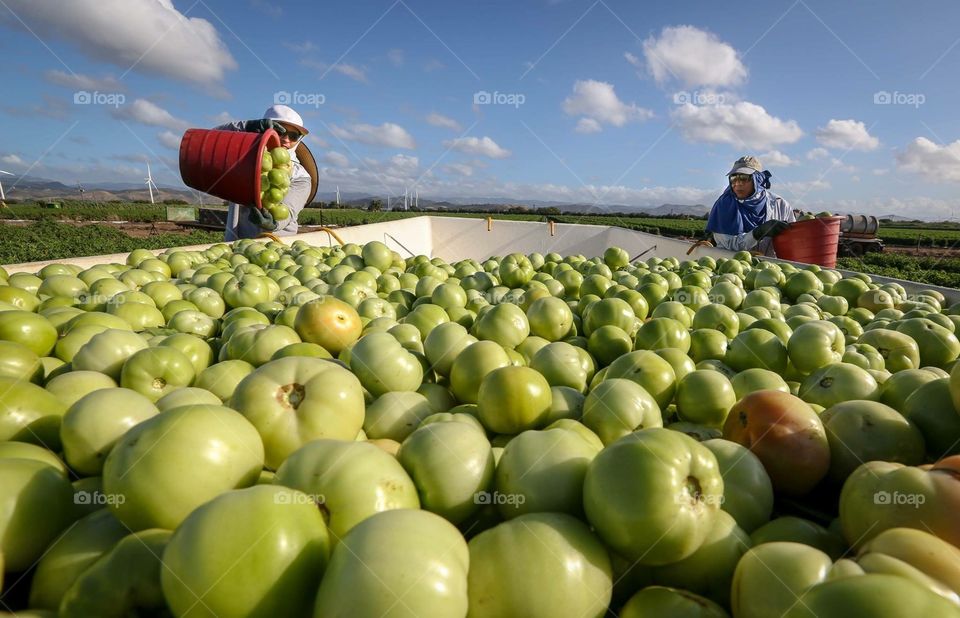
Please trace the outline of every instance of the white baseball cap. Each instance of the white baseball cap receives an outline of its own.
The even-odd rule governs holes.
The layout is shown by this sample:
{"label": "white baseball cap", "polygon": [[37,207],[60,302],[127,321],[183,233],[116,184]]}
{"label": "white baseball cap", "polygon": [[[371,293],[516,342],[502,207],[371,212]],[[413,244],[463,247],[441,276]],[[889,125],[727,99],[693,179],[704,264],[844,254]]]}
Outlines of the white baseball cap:
{"label": "white baseball cap", "polygon": [[752,156],[743,156],[734,163],[732,169],[728,172],[728,176],[735,174],[752,174],[763,170],[760,160]]}
{"label": "white baseball cap", "polygon": [[277,104],[267,108],[263,115],[263,119],[270,119],[282,122],[293,126],[299,130],[304,136],[309,132],[304,126],[302,118],[299,114],[290,107],[285,105]]}

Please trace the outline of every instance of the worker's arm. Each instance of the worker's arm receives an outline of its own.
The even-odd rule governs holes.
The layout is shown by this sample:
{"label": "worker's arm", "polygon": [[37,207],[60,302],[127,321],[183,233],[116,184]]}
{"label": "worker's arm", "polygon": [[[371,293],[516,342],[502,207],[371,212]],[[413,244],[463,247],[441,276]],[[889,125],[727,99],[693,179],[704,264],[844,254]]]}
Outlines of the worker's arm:
{"label": "worker's arm", "polygon": [[309,175],[298,176],[292,179],[289,189],[281,202],[287,206],[290,212],[290,217],[278,222],[277,232],[284,235],[295,234],[298,232],[298,216],[305,206],[312,187],[311,179]]}
{"label": "worker's arm", "polygon": [[715,232],[713,235],[715,247],[732,251],[750,251],[758,244],[758,240],[750,232],[734,235],[721,234]]}

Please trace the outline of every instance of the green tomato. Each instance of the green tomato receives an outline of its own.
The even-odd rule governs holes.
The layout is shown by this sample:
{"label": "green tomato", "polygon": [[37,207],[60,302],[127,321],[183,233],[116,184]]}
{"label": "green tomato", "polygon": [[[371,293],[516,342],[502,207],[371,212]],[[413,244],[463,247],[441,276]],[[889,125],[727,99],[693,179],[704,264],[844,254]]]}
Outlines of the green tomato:
{"label": "green tomato", "polygon": [[0,442],[0,460],[11,459],[29,459],[44,462],[52,466],[65,475],[69,474],[67,468],[58,456],[54,453],[40,446],[24,442],[15,441]]}
{"label": "green tomato", "polygon": [[775,334],[769,331],[761,329],[749,329],[739,333],[730,343],[725,357],[724,362],[736,371],[741,371],[751,368],[763,368],[782,375],[786,369],[788,357],[787,348]]}
{"label": "green tomato", "polygon": [[196,377],[193,365],[188,357],[178,349],[170,347],[153,347],[136,352],[124,363],[120,379],[120,386],[137,392],[154,402],[173,390],[191,385]]}
{"label": "green tomato", "polygon": [[885,361],[883,356],[876,348],[871,345],[862,342],[846,346],[842,359],[842,362],[856,365],[864,369],[871,370],[885,370]]}
{"label": "green tomato", "polygon": [[451,365],[450,376],[451,390],[460,403],[477,403],[479,389],[484,377],[495,369],[508,366],[511,362],[503,347],[492,341],[479,341],[469,345],[458,354]]}
{"label": "green tomato", "polygon": [[507,616],[584,616],[599,617],[605,615],[612,596],[612,578],[610,562],[606,549],[584,523],[568,515],[556,513],[531,513],[516,518],[480,533],[469,541],[469,615],[477,618]]}
{"label": "green tomato", "polygon": [[724,497],[721,508],[735,519],[738,526],[748,534],[769,521],[773,510],[774,498],[772,483],[760,459],[745,447],[732,441],[721,439],[710,439],[702,442],[716,457],[724,485]]}
{"label": "green tomato", "polygon": [[643,387],[649,394],[653,396],[661,410],[665,409],[672,401],[676,390],[676,375],[671,364],[656,353],[645,350],[638,350],[624,355],[607,367],[606,379],[617,378],[623,378],[631,380]]}
{"label": "green tomato", "polygon": [[95,335],[76,352],[71,362],[73,370],[83,370],[98,371],[107,375],[116,381],[120,381],[123,367],[128,359],[132,357],[136,352],[147,349],[148,345],[144,338],[138,334],[130,331],[114,329],[111,328]]}
{"label": "green tomato", "polygon": [[755,546],[746,553],[736,567],[731,592],[731,609],[738,618],[767,618],[771,616],[782,616],[796,605],[805,592],[825,580],[833,563],[828,555],[817,549],[797,543],[785,542],[774,542]]}
{"label": "green tomato", "polygon": [[843,333],[834,323],[823,321],[813,321],[802,325],[794,331],[790,338],[788,346],[788,354],[791,362],[796,369],[803,374],[808,374],[828,364],[840,362],[845,351],[846,340]]}
{"label": "green tomato", "polygon": [[329,616],[465,616],[468,609],[468,566],[472,563],[466,543],[458,530],[439,516],[419,510],[393,510],[374,514],[351,530],[334,549],[316,596],[313,616],[319,618]]}
{"label": "green tomato", "polygon": [[708,328],[702,328],[693,331],[690,336],[690,348],[689,352],[691,357],[695,363],[710,359],[717,360],[724,360],[728,346],[728,339],[722,332]]}
{"label": "green tomato", "polygon": [[434,408],[425,396],[419,392],[405,391],[396,391],[382,394],[367,406],[363,423],[363,429],[369,439],[390,439],[399,443],[405,440],[420,424],[423,419],[435,413]]}
{"label": "green tomato", "polygon": [[788,618],[842,618],[850,616],[869,616],[879,618],[891,618],[908,615],[939,616],[954,618],[960,615],[957,605],[918,583],[897,575],[869,573],[859,577],[848,577],[820,584],[807,591],[784,615]]}
{"label": "green tomato", "polygon": [[11,341],[0,341],[0,376],[39,384],[44,379],[44,369],[39,357],[27,346]]}
{"label": "green tomato", "polygon": [[315,499],[335,542],[342,539],[349,530],[376,513],[396,509],[418,509],[420,505],[416,486],[396,458],[370,443],[321,439],[311,441],[289,456],[277,470],[274,483],[302,491]]}
{"label": "green tomato", "polygon": [[116,444],[104,463],[103,484],[105,493],[119,498],[108,505],[121,522],[134,531],[154,527],[173,529],[198,506],[229,489],[249,486],[255,483],[263,466],[264,454],[263,445],[255,428],[238,412],[221,406],[195,405],[173,409],[143,421],[125,433]]}
{"label": "green tomato", "polygon": [[653,618],[659,616],[669,616],[675,618],[728,618],[729,616],[723,608],[712,601],[688,591],[659,586],[648,586],[633,595],[623,607],[619,614],[620,618]]}
{"label": "green tomato", "polygon": [[752,368],[737,373],[731,380],[737,402],[748,394],[761,390],[777,390],[785,393],[789,393],[790,389],[785,380],[779,375],[766,369]]}
{"label": "green tomato", "polygon": [[676,398],[678,414],[681,420],[714,427],[722,427],[730,410],[738,401],[730,380],[719,372],[707,370],[697,370],[688,374],[678,382]]}
{"label": "green tomato", "polygon": [[48,463],[31,459],[5,459],[0,467],[0,551],[2,551],[4,568],[8,573],[24,572],[39,560],[55,538],[72,522],[74,516],[73,489],[65,475]]}
{"label": "green tomato", "polygon": [[561,299],[549,296],[535,300],[526,311],[531,333],[548,341],[558,341],[568,336],[573,328],[573,314],[569,306]]}
{"label": "green tomato", "polygon": [[487,429],[495,433],[514,434],[530,429],[538,428],[546,423],[552,403],[552,395],[549,384],[542,374],[531,368],[510,366],[495,369],[484,377],[479,389],[477,401],[479,419]]}
{"label": "green tomato", "polygon": [[178,616],[240,615],[255,608],[267,615],[305,615],[313,602],[318,578],[327,565],[331,542],[322,516],[310,496],[279,486],[259,485],[249,488],[226,492],[196,509],[178,527],[170,539],[164,552],[161,579],[164,595],[171,610]]}
{"label": "green tomato", "polygon": [[715,457],[710,451],[688,436],[664,428],[651,428],[632,433],[607,446],[591,463],[584,481],[584,506],[588,520],[607,545],[628,560],[654,566],[672,563],[692,555],[706,539],[713,526],[722,501],[723,483]]}
{"label": "green tomato", "polygon": [[542,512],[566,513],[573,516],[581,516],[583,511],[582,487],[585,474],[590,462],[602,448],[602,443],[585,437],[583,433],[569,429],[555,428],[542,431],[526,431],[518,435],[507,444],[496,467],[496,490],[493,496],[483,496],[496,505],[504,519],[512,519],[527,513]]}
{"label": "green tomato", "polygon": [[341,366],[329,361],[306,357],[289,357],[268,362],[239,380],[229,404],[246,417],[262,438],[267,466],[275,470],[292,453],[311,440],[327,438],[348,440],[353,438],[362,427],[364,420],[364,402],[362,388],[356,377]]}
{"label": "green tomato", "polygon": [[478,318],[473,327],[473,333],[478,339],[494,341],[507,348],[513,349],[522,342],[530,333],[530,327],[527,317],[521,308],[516,305],[504,302],[493,306],[479,314]]}
{"label": "green tomato", "polygon": [[154,403],[158,411],[163,412],[178,407],[188,405],[221,405],[222,403],[218,396],[207,390],[195,387],[184,387],[170,392]]}
{"label": "green tomato", "polygon": [[47,318],[28,311],[13,310],[3,312],[3,318],[0,322],[0,340],[19,343],[30,349],[38,356],[46,356],[50,354],[56,344],[58,336],[56,329]]}
{"label": "green tomato", "polygon": [[832,559],[836,560],[845,553],[846,545],[840,536],[811,521],[797,517],[785,516],[770,521],[754,531],[751,535],[752,544],[756,546],[773,542],[791,542],[800,543],[819,550],[829,555]]}
{"label": "green tomato", "polygon": [[26,442],[43,446],[55,452],[60,449],[61,443],[59,434],[62,418],[67,409],[66,405],[57,397],[36,385],[14,378],[0,377],[0,440],[13,440]]}
{"label": "green tomato", "polygon": [[910,395],[901,409],[904,417],[918,428],[924,438],[926,453],[931,460],[936,461],[948,456],[960,454],[960,414],[949,414],[944,412],[955,409],[951,395],[949,378],[941,378],[923,385]]}
{"label": "green tomato", "polygon": [[103,555],[107,552],[129,532],[108,509],[99,508],[92,513],[83,517],[65,531],[50,547],[37,564],[30,588],[29,607],[37,609],[58,610],[64,596],[76,580]]}
{"label": "green tomato", "polygon": [[831,454],[829,475],[837,482],[843,482],[862,462],[878,460],[914,465],[922,463],[926,451],[923,436],[917,427],[892,408],[878,402],[853,400],[839,403],[827,408],[821,415],[830,445]]}
{"label": "green tomato", "polygon": [[460,523],[475,512],[480,506],[476,498],[479,492],[485,492],[493,481],[494,461],[490,444],[482,430],[475,425],[465,422],[432,422],[421,426],[404,440],[397,454],[397,459],[411,477],[417,488],[422,508],[440,515],[455,525]]}
{"label": "green tomato", "polygon": [[73,470],[82,475],[93,476],[100,475],[106,458],[117,442],[129,429],[141,422],[158,414],[158,409],[150,399],[132,389],[114,387],[97,390],[84,396],[71,406],[63,418],[60,432],[65,458]]}
{"label": "green tomato", "polygon": [[946,367],[960,356],[960,341],[953,332],[941,325],[923,318],[912,318],[900,322],[896,330],[911,337],[918,345],[920,353],[920,366]]}
{"label": "green tomato", "polygon": [[880,388],[879,397],[880,401],[898,411],[902,411],[908,398],[922,386],[938,379],[938,375],[925,369],[908,369],[897,372],[885,381]]}
{"label": "green tomato", "polygon": [[351,348],[350,367],[361,383],[372,395],[378,396],[391,391],[415,391],[423,381],[423,369],[418,359],[405,349],[394,337],[387,333],[372,332],[364,336]]}
{"label": "green tomato", "polygon": [[852,400],[877,400],[881,392],[876,381],[868,371],[854,365],[840,362],[826,365],[812,373],[801,383],[798,393],[799,397],[809,403],[820,405],[827,408],[841,402]]}
{"label": "green tomato", "polygon": [[885,369],[893,373],[906,369],[913,369],[921,367],[920,352],[916,341],[909,335],[884,328],[866,331],[856,343],[872,345],[881,355],[885,361]]}
{"label": "green tomato", "polygon": [[237,386],[244,377],[253,372],[255,368],[248,362],[240,360],[228,360],[219,362],[202,371],[195,380],[195,386],[213,393],[222,401],[229,401]]}
{"label": "green tomato", "polygon": [[690,351],[690,334],[686,327],[678,321],[671,318],[656,317],[641,326],[636,335],[634,346],[635,350],[656,350],[664,348],[675,348],[685,352]]}
{"label": "green tomato", "polygon": [[749,536],[737,524],[733,517],[721,510],[715,517],[715,523],[701,546],[691,556],[674,563],[656,567],[653,571],[653,580],[656,584],[681,588],[697,594],[701,594],[724,606],[729,606],[731,585],[736,567],[739,561],[751,545]]}
{"label": "green tomato", "polygon": [[709,304],[698,309],[693,319],[692,326],[693,329],[709,328],[717,330],[721,332],[729,339],[733,339],[739,332],[740,327],[739,320],[735,311],[723,304]]}
{"label": "green tomato", "polygon": [[553,342],[544,346],[534,354],[530,362],[530,368],[540,373],[550,386],[566,386],[574,389],[581,393],[586,391],[591,376],[590,367],[584,364],[584,359],[578,348],[566,342]]}
{"label": "green tomato", "polygon": [[449,376],[452,369],[453,362],[463,350],[478,340],[468,333],[466,328],[454,322],[448,322],[439,325],[432,329],[423,342],[424,352],[431,365],[432,369],[443,376]]}
{"label": "green tomato", "polygon": [[59,615],[64,617],[101,616],[124,616],[140,612],[148,613],[165,611],[167,607],[161,587],[161,557],[171,535],[170,531],[154,529],[131,534],[123,538],[108,552],[81,575],[66,592],[59,608]]}

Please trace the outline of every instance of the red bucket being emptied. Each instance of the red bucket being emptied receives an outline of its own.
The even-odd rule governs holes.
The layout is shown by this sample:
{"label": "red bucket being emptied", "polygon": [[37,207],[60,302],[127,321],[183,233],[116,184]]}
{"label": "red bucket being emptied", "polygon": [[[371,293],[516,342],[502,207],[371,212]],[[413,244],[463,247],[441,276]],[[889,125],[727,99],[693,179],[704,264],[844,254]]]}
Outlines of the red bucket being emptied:
{"label": "red bucket being emptied", "polygon": [[811,219],[791,223],[787,230],[774,237],[773,244],[777,257],[782,259],[834,268],[836,264],[840,233],[840,225],[844,218],[835,216]]}
{"label": "red bucket being emptied", "polygon": [[264,151],[280,146],[279,136],[272,128],[263,133],[198,129],[188,129],[181,140],[179,158],[180,171],[183,183],[190,187],[233,203],[261,208],[260,194],[261,186],[260,167]]}

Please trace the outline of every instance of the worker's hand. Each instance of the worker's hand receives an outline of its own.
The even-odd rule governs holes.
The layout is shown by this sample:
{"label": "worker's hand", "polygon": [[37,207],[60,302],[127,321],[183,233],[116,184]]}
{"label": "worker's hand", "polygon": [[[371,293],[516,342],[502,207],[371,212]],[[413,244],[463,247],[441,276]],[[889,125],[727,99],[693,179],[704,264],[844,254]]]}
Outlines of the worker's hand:
{"label": "worker's hand", "polygon": [[275,231],[277,228],[277,224],[272,215],[266,209],[248,208],[248,219],[254,224],[264,231]]}
{"label": "worker's hand", "polygon": [[752,232],[754,238],[758,240],[762,239],[762,238],[775,236],[785,231],[789,228],[789,223],[778,220],[769,220],[756,227]]}
{"label": "worker's hand", "polygon": [[275,130],[280,135],[284,135],[286,131],[285,127],[281,124],[271,119],[258,119],[254,120],[249,120],[244,122],[243,131],[250,132],[263,133],[270,129]]}

